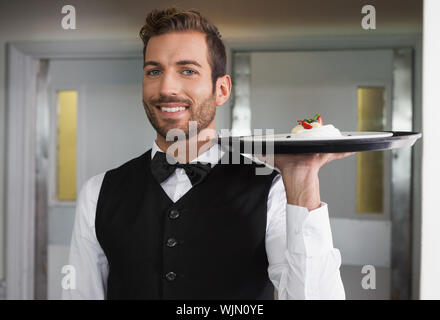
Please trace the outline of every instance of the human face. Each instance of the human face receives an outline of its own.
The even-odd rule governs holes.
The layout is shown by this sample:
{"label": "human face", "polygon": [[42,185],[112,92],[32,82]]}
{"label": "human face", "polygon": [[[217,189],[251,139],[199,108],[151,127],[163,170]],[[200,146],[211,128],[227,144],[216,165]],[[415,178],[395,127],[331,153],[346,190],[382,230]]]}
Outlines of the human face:
{"label": "human face", "polygon": [[[208,50],[204,34],[197,32],[174,32],[150,38],[146,48],[144,66],[143,89],[143,104],[149,120],[159,135],[165,138],[169,129],[181,129],[189,138],[189,121],[197,121],[197,132],[209,127],[213,128],[214,120],[217,105],[215,91],[213,94],[212,85],[211,70],[208,60]],[[168,109],[163,108],[178,108],[185,108],[184,110]]]}

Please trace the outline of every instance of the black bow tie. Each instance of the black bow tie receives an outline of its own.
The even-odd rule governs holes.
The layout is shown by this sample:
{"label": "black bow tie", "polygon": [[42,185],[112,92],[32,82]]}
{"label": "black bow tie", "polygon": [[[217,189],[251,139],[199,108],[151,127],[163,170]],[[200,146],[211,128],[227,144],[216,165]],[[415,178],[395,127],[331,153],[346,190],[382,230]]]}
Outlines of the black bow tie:
{"label": "black bow tie", "polygon": [[176,168],[183,168],[185,171],[193,186],[194,186],[203,180],[207,175],[211,169],[211,164],[209,163],[196,162],[192,163],[186,163],[184,164],[176,162],[175,164],[170,164],[167,160],[166,153],[157,151],[151,162],[151,171],[153,175],[160,184],[168,178],[168,177],[172,175]]}

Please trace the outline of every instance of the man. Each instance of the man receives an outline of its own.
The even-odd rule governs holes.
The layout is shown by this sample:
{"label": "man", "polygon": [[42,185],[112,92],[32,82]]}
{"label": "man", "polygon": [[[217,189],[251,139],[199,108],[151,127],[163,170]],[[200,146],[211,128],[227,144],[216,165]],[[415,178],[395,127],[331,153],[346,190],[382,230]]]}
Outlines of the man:
{"label": "man", "polygon": [[[117,168],[92,178],[84,186],[79,196],[70,252],[70,263],[76,270],[75,289],[64,290],[63,298],[85,299],[273,299],[276,288],[279,299],[345,299],[339,268],[341,262],[339,250],[333,248],[327,205],[320,200],[318,172],[322,165],[347,154],[276,156],[274,164],[280,170],[267,175],[256,175],[257,163],[245,164],[240,154],[240,164],[225,164],[220,160],[231,159],[231,150],[225,150],[215,142],[214,124],[216,108],[228,100],[231,90],[231,79],[226,73],[226,54],[218,30],[196,11],[182,11],[171,8],[151,11],[140,33],[144,46],[143,103],[147,116],[158,135],[151,150]],[[171,131],[183,132],[183,148],[173,149],[177,141],[167,139]],[[190,122],[196,124],[196,134],[191,134]],[[196,145],[196,153],[184,152]],[[170,159],[179,162],[176,166],[169,165]]]}

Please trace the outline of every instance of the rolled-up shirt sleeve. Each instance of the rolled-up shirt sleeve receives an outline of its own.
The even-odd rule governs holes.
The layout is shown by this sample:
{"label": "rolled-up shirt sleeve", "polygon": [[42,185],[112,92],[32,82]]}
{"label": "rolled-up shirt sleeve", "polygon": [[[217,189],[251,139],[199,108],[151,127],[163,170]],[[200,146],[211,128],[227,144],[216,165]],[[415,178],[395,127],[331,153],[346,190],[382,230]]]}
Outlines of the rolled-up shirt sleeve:
{"label": "rolled-up shirt sleeve", "polygon": [[70,285],[62,289],[62,299],[68,300],[71,299],[105,299],[108,273],[108,263],[105,255],[96,237],[95,224],[96,206],[104,174],[93,177],[86,182],[78,196],[76,210],[74,225],[72,235],[69,256],[69,265],[74,272],[74,275],[71,274]]}
{"label": "rolled-up shirt sleeve", "polygon": [[345,299],[345,292],[340,274],[341,258],[340,251],[333,247],[332,236],[328,212],[328,205],[322,201],[320,208],[310,211],[303,207],[287,204],[284,186],[281,175],[277,175],[274,180],[268,197],[267,208],[266,249],[269,262],[268,274],[276,289],[280,300],[301,299]]}

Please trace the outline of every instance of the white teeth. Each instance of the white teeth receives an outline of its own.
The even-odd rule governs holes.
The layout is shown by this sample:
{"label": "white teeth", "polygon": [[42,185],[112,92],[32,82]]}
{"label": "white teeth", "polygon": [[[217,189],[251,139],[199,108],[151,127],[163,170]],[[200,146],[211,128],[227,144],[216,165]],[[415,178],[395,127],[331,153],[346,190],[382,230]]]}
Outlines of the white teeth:
{"label": "white teeth", "polygon": [[182,111],[186,109],[185,107],[174,107],[170,108],[166,107],[161,107],[161,110],[165,112],[173,112]]}

